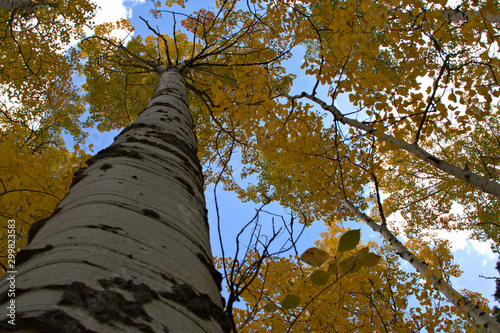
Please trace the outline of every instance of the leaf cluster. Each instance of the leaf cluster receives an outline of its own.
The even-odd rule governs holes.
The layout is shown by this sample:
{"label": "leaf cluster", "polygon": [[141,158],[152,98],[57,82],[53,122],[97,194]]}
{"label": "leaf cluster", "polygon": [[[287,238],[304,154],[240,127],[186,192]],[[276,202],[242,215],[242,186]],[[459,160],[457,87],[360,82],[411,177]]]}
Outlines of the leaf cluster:
{"label": "leaf cluster", "polygon": [[[322,235],[322,240],[314,247],[307,250],[298,259],[314,266],[306,268],[292,258],[275,258],[267,260],[263,270],[248,289],[242,296],[247,303],[247,309],[235,308],[235,319],[240,331],[246,332],[270,329],[282,332],[300,331],[312,331],[329,329],[341,332],[352,330],[363,332],[394,331],[416,331],[424,329],[431,331],[450,331],[454,327],[468,327],[466,316],[457,312],[453,312],[436,290],[421,281],[418,274],[406,272],[399,267],[397,258],[388,245],[380,247],[372,243],[365,246],[359,241],[359,230],[349,230],[339,236],[334,227]],[[441,266],[430,262],[431,266],[446,274],[447,267],[452,263],[449,248],[440,245],[438,250],[429,243],[416,245],[421,256],[427,251],[443,253]],[[343,272],[341,262],[354,257],[358,260],[368,253],[368,246],[376,253],[371,254],[378,264],[372,265],[374,261],[359,269],[351,268]],[[336,253],[334,260],[329,260],[329,253]],[[332,269],[333,262],[339,269]],[[327,275],[329,280],[323,283]],[[460,320],[453,316],[458,315]]]}

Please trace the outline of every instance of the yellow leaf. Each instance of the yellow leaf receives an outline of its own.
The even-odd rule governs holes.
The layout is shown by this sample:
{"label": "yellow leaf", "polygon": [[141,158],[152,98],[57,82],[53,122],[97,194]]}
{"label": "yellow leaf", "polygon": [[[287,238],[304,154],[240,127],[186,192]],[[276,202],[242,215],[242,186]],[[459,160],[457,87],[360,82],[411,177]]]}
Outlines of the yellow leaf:
{"label": "yellow leaf", "polygon": [[313,247],[308,249],[301,255],[299,259],[304,262],[314,267],[318,267],[322,265],[328,259],[329,255],[328,253],[318,248]]}

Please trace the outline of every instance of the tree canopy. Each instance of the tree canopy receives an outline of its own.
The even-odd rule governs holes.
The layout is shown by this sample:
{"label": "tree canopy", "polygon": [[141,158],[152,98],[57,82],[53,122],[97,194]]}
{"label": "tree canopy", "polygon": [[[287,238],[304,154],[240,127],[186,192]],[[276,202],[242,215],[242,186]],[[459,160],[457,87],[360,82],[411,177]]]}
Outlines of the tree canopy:
{"label": "tree canopy", "polygon": [[[471,330],[475,327],[466,321],[457,321],[455,315],[462,318],[463,314],[448,305],[447,301],[429,284],[420,279],[419,274],[401,269],[397,256],[387,243],[380,247],[373,243],[365,244],[361,243],[341,256],[339,241],[346,236],[339,237],[338,232],[343,230],[331,226],[327,232],[322,234],[322,239],[316,245],[326,253],[332,254],[333,260],[320,265],[320,269],[307,265],[302,265],[290,256],[266,260],[256,279],[242,295],[247,305],[246,309],[235,309],[235,316],[241,332],[263,331],[271,329],[278,332],[297,332],[329,330],[339,332],[416,332],[424,330],[431,332],[450,332]],[[453,263],[448,242],[439,240],[434,242],[415,241],[407,245],[420,257],[425,259],[433,269],[447,279],[462,274],[457,264]],[[344,265],[348,254],[362,255],[368,249],[380,254],[381,261],[373,262],[365,267]],[[288,310],[285,301],[287,295],[298,295],[300,299],[300,306]],[[488,302],[482,297],[469,292],[468,295],[483,306]],[[319,278],[325,270],[331,275],[325,280]]]}
{"label": "tree canopy", "polygon": [[[234,190],[242,199],[262,203],[276,201],[293,212],[304,225],[325,222],[331,227],[319,247],[332,254],[344,220],[360,220],[386,239],[382,246],[369,245],[383,258],[378,266],[360,268],[359,272],[327,272],[337,277],[328,290],[317,295],[305,277],[313,272],[291,259],[258,256],[263,268],[240,295],[249,304],[250,310],[235,310],[235,322],[244,331],[272,326],[281,331],[314,329],[315,325],[332,325],[332,307],[343,321],[339,332],[364,327],[373,331],[400,331],[404,329],[459,330],[452,319],[454,315],[465,317],[465,312],[485,328],[495,332],[500,325],[483,315],[484,299],[469,292],[460,294],[451,287],[449,276],[459,275],[446,243],[436,239],[432,245],[419,237],[428,230],[469,230],[476,239],[491,241],[496,253],[499,248],[500,148],[498,63],[498,25],[499,5],[497,1],[463,1],[451,9],[445,1],[343,1],[339,0],[317,1],[254,0],[248,3],[229,0],[218,0],[216,9],[203,9],[190,15],[173,12],[154,1],[153,18],[174,17],[173,33],[168,35],[143,18],[151,34],[122,40],[112,36],[115,29],[123,29],[132,34],[134,28],[127,20],[95,26],[93,35],[84,38],[82,28],[90,21],[95,6],[85,1],[52,4],[41,3],[33,10],[21,7],[2,12],[0,51],[4,54],[0,88],[8,99],[2,106],[2,156],[9,156],[2,167],[2,214],[25,221],[44,218],[66,191],[70,174],[85,155],[79,148],[72,156],[60,150],[62,130],[81,140],[84,136],[79,119],[87,106],[90,115],[83,126],[95,126],[102,132],[129,126],[148,103],[162,66],[180,67],[190,90],[190,101],[202,164],[206,165],[205,183],[223,183],[226,190]],[[289,289],[311,302],[265,313],[262,301],[279,303]],[[241,152],[242,177],[256,175],[259,181],[243,189],[234,179],[229,161],[237,148]],[[290,91],[296,77],[314,75],[316,83],[294,95]],[[307,50],[300,69],[289,70],[285,63],[300,47]],[[81,97],[70,76],[77,70],[86,77]],[[399,268],[398,255],[422,274],[409,273]],[[420,305],[409,309],[407,294],[412,294]],[[67,46],[74,38],[81,39],[78,50]],[[337,103],[341,96],[348,96],[350,106]],[[409,240],[404,244],[397,238],[399,229]],[[166,1],[166,5],[181,4],[185,1]],[[458,308],[451,309],[445,298]],[[223,257],[221,264],[232,265]]]}
{"label": "tree canopy", "polygon": [[[44,2],[35,3],[30,1],[3,2],[0,11],[0,132],[0,149],[2,157],[0,164],[0,177],[1,183],[0,198],[1,226],[5,228],[9,219],[16,219],[18,228],[19,247],[26,243],[28,227],[34,222],[49,216],[67,191],[72,178],[72,174],[89,156],[78,148],[74,153],[69,153],[61,134],[67,133],[72,136],[79,143],[86,137],[79,120],[85,111],[84,104],[72,77],[76,72],[79,65],[76,49],[70,46],[83,36],[83,29],[91,26],[91,22],[96,6],[93,2],[85,0],[72,1]],[[2,268],[6,271],[6,244],[1,244],[2,252]]]}

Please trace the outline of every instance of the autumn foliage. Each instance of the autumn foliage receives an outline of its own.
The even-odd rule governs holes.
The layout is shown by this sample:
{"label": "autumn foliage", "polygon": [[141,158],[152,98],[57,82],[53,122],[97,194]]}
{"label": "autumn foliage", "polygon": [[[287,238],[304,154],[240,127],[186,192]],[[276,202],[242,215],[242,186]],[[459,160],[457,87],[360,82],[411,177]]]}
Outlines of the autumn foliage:
{"label": "autumn foliage", "polygon": [[[58,16],[48,7],[36,19],[2,11],[0,51],[4,56],[0,89],[15,103],[2,105],[0,151],[4,157],[0,170],[2,185],[0,208],[4,218],[16,217],[24,224],[18,235],[24,238],[28,224],[47,216],[66,191],[72,170],[82,163],[83,150],[72,154],[60,149],[64,129],[77,139],[84,139],[79,118],[87,108],[89,115],[84,125],[104,131],[129,126],[148,103],[161,68],[175,65],[182,73],[190,93],[190,103],[198,144],[198,155],[205,168],[205,181],[235,191],[242,200],[260,203],[279,202],[305,225],[326,222],[330,231],[304,255],[285,258],[251,252],[242,267],[258,265],[254,278],[238,284],[238,276],[224,276],[231,292],[236,285],[248,308],[231,308],[238,331],[318,331],[327,328],[341,332],[463,331],[477,329],[466,321],[469,316],[493,332],[499,325],[486,315],[489,310],[483,297],[469,291],[454,291],[450,278],[461,274],[447,243],[432,235],[429,230],[467,230],[473,238],[490,241],[495,252],[499,249],[500,148],[498,30],[499,5],[496,1],[462,1],[451,9],[445,0],[371,1],[254,0],[249,2],[217,1],[217,9],[203,9],[183,17],[181,29],[167,36],[143,19],[152,35],[130,37],[126,42],[113,36],[114,29],[123,29],[132,34],[134,28],[127,20],[95,26],[94,35],[83,39],[82,29],[94,8],[86,2],[60,5]],[[385,239],[381,244],[360,244],[357,231],[344,229],[341,222],[353,220],[366,224]],[[258,179],[244,187],[236,178],[229,163],[234,155],[241,156],[242,171],[238,176]],[[85,76],[84,95],[79,95],[69,76],[78,69]],[[153,17],[180,14],[162,8],[162,2],[154,1]],[[68,16],[60,33],[44,18]],[[71,38],[81,38],[80,48],[62,51]],[[295,54],[305,54],[298,67],[286,62]],[[241,265],[235,260],[221,258],[219,266]],[[412,265],[411,271],[402,267],[403,259]],[[38,19],[46,34],[34,28]],[[33,46],[43,35],[45,43]],[[185,4],[171,0],[166,5]]]}
{"label": "autumn foliage", "polygon": [[[26,244],[28,227],[36,221],[48,217],[66,193],[72,180],[72,175],[88,156],[83,150],[77,149],[72,154],[66,149],[62,134],[67,132],[79,143],[85,137],[79,118],[85,111],[84,104],[74,83],[71,75],[76,73],[78,65],[76,51],[69,46],[72,42],[83,36],[83,28],[90,26],[90,21],[94,14],[95,4],[83,1],[62,1],[57,4],[41,5],[35,12],[25,11],[21,8],[13,11],[0,10],[0,94],[1,98],[0,111],[0,154],[2,158],[0,162],[0,210],[2,218],[0,226],[6,229],[8,219],[16,219],[17,251]],[[7,270],[6,250],[7,242],[3,233],[0,249],[0,263],[3,270]]]}
{"label": "autumn foliage", "polygon": [[[240,331],[247,332],[266,330],[286,332],[320,331],[326,329],[336,330],[342,332],[356,331],[361,332],[410,332],[424,329],[429,332],[452,332],[473,329],[467,322],[457,321],[455,316],[460,317],[464,315],[449,305],[439,292],[420,279],[419,274],[402,269],[397,256],[387,244],[378,247],[375,243],[358,244],[356,248],[348,251],[345,255],[358,255],[369,247],[371,251],[377,252],[381,259],[375,266],[344,269],[336,264],[342,261],[339,243],[344,235],[348,235],[349,230],[340,237],[334,229],[330,228],[328,232],[321,235],[323,239],[317,243],[316,251],[323,251],[331,257],[319,265],[319,270],[314,266],[306,265],[291,256],[271,259],[266,261],[258,276],[242,295],[247,307],[235,309],[235,317]],[[453,261],[448,242],[443,241],[423,241],[410,244],[410,248],[431,264],[433,270],[447,279],[460,276],[461,272]],[[317,278],[317,271],[331,272],[326,282]],[[469,292],[475,301],[485,305],[487,299]],[[294,303],[290,296],[297,298],[297,303]]]}
{"label": "autumn foliage", "polygon": [[[204,29],[208,29],[215,18],[215,14],[213,12],[203,9],[198,10],[200,11],[195,12],[189,17],[181,21],[182,26],[190,32],[196,34],[201,25]],[[204,34],[201,31],[200,34]]]}

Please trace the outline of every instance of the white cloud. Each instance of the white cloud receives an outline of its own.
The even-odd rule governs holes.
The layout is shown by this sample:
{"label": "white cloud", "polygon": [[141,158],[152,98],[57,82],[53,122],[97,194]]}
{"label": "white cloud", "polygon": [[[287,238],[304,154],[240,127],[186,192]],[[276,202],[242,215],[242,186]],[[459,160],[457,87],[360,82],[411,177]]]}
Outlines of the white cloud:
{"label": "white cloud", "polygon": [[491,260],[496,259],[496,256],[491,249],[491,243],[490,241],[486,242],[480,242],[476,240],[471,240],[468,242],[470,242],[475,251],[482,255],[488,256],[488,260]]}
{"label": "white cloud", "polygon": [[[464,230],[458,231],[436,230],[432,231],[427,230],[422,233],[430,232],[438,238],[445,239],[450,241],[452,254],[460,250],[465,250],[468,255],[480,255],[486,258],[482,265],[490,264],[491,260],[497,260],[497,255],[495,255],[491,248],[491,241],[481,241],[470,239],[471,233],[472,232]],[[402,228],[404,224],[404,220],[399,212],[397,212],[391,216],[392,224],[391,222],[393,228]],[[404,232],[398,235],[398,236],[403,243],[407,241],[408,239]],[[454,213],[460,213],[462,207],[458,204],[453,207]],[[425,239],[430,239],[430,235],[423,238]]]}
{"label": "white cloud", "polygon": [[473,251],[483,256],[487,256],[486,262],[497,258],[491,249],[491,241],[484,242],[476,240],[470,239],[470,232],[466,231],[450,231],[440,230],[436,232],[439,238],[450,240],[452,246],[451,250],[454,252],[461,250],[466,249],[468,254],[474,254]]}
{"label": "white cloud", "polygon": [[[145,0],[93,0],[99,7],[96,12],[96,15],[93,21],[95,24],[99,24],[109,22],[113,23],[121,19],[130,19],[133,15],[133,7],[141,3],[145,3]],[[115,30],[113,33],[114,36],[120,39],[126,39],[127,37],[131,37],[133,33],[129,36],[127,31],[123,30]],[[92,34],[89,30],[86,34],[90,35]]]}
{"label": "white cloud", "polygon": [[451,243],[452,249],[451,247],[452,252],[454,252],[465,249],[469,248],[469,243],[468,245],[470,232],[464,231],[453,231],[439,230],[435,232],[439,238],[449,240]]}
{"label": "white cloud", "polygon": [[[464,230],[458,231],[437,230],[431,232],[439,238],[449,240],[451,244],[451,250],[453,253],[465,249],[468,255],[481,255],[486,257],[484,265],[486,265],[489,261],[497,259],[497,255],[494,254],[491,248],[491,241],[481,241],[470,239],[471,233],[472,232]],[[404,225],[404,220],[399,211],[390,216],[390,219],[394,228],[402,228]],[[463,213],[463,206],[457,203],[453,203],[451,211],[452,213],[462,215]],[[409,240],[403,232],[399,236],[403,242]]]}
{"label": "white cloud", "polygon": [[[127,1],[121,0],[94,0],[95,3],[100,7],[94,20],[96,24],[107,22],[115,22],[122,18],[128,18],[132,17],[133,13],[133,7],[140,3],[144,3],[146,0],[131,0]],[[127,6],[123,5],[126,1]]]}

